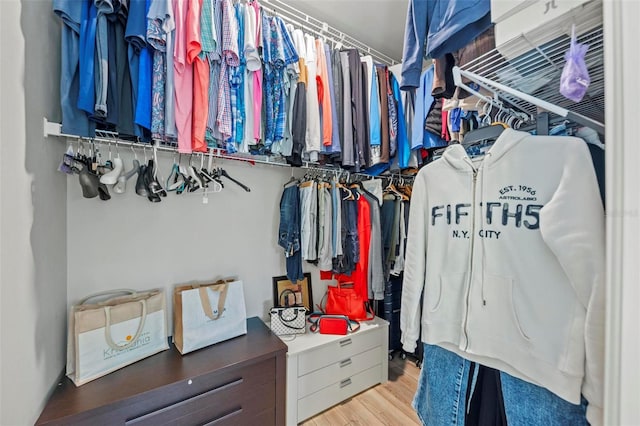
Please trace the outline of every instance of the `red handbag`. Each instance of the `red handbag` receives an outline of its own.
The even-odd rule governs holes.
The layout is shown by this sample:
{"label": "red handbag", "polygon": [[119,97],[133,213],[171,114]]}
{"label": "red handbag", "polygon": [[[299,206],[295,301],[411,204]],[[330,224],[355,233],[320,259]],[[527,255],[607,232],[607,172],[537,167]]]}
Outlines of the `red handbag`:
{"label": "red handbag", "polygon": [[372,320],[375,316],[369,307],[368,301],[362,299],[362,297],[354,288],[352,283],[338,283],[338,286],[328,286],[327,291],[327,298],[326,305],[324,312],[331,315],[346,315],[350,320],[361,321]]}
{"label": "red handbag", "polygon": [[328,315],[317,313],[313,313],[309,315],[308,321],[311,323],[310,330],[312,332],[319,332],[320,334],[324,334],[347,335],[348,333],[357,331],[360,327],[360,325],[358,321],[351,320],[347,317],[343,315]]}

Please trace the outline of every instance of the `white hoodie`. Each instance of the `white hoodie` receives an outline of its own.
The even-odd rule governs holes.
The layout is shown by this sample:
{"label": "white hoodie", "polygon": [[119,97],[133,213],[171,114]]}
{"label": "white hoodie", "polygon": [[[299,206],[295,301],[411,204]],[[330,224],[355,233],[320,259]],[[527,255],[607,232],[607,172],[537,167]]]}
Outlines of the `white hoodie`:
{"label": "white hoodie", "polygon": [[[419,336],[423,342],[438,345],[463,357],[544,387],[571,403],[579,404],[581,392],[588,401],[587,418],[593,426],[602,424],[604,349],[604,265],[605,253],[604,213],[590,156],[583,140],[567,137],[532,136],[527,133],[506,129],[486,154],[473,162],[459,144],[448,147],[442,157],[420,170],[413,187],[406,255],[401,312],[402,343],[405,350],[414,351]],[[422,309],[419,301],[424,286]]]}

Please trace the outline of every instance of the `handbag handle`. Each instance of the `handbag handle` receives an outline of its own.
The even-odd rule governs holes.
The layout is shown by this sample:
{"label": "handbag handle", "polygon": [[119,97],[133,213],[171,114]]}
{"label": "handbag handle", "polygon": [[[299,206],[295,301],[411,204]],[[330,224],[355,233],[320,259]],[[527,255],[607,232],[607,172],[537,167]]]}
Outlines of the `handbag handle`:
{"label": "handbag handle", "polygon": [[122,294],[135,295],[138,293],[134,290],[130,289],[115,289],[113,290],[109,290],[95,293],[84,298],[79,302],[79,306],[80,305],[84,304],[91,299],[104,296]]}
{"label": "handbag handle", "polygon": [[[206,286],[198,286],[200,298],[201,304],[204,312],[207,317],[214,321],[218,319],[222,316],[224,309],[225,304],[228,291],[228,283],[218,284]],[[209,296],[207,292],[207,288],[212,288],[213,291],[219,291],[220,295],[218,301],[218,305],[217,316],[213,313]]]}
{"label": "handbag handle", "polygon": [[[292,329],[299,330],[306,328],[306,324],[301,327],[295,327],[291,325],[287,324],[288,323],[292,322],[297,319],[299,314],[299,310],[294,307],[295,308],[283,308],[277,309],[277,311],[278,315],[284,326]],[[284,309],[292,309],[296,312],[296,316],[290,319],[285,319],[283,316]]]}
{"label": "handbag handle", "polygon": [[111,334],[111,317],[110,312],[111,306],[106,306],[103,308],[105,313],[105,337],[108,344],[112,349],[117,350],[123,350],[128,348],[134,344],[138,339],[143,329],[146,320],[147,310],[146,300],[143,299],[138,301],[142,306],[142,312],[140,322],[137,330],[135,334],[131,340],[123,345],[119,345],[113,341]]}
{"label": "handbag handle", "polygon": [[[285,302],[283,305],[282,300],[283,296],[286,296],[290,294],[294,294],[295,296],[295,292],[293,290],[289,289],[285,289],[280,293],[279,300],[280,301],[278,301],[280,305],[285,307],[289,307],[289,305],[287,299],[288,298],[285,298]],[[295,303],[291,306],[297,306]]]}

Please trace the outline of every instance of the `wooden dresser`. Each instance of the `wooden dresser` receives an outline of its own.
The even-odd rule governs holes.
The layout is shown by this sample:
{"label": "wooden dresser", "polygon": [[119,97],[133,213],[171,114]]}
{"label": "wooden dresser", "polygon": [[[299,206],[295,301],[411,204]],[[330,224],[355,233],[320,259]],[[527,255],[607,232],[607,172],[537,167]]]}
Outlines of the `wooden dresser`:
{"label": "wooden dresser", "polygon": [[377,384],[386,382],[388,377],[388,322],[377,317],[372,321],[362,322],[360,330],[348,335],[325,335],[307,332],[303,335],[298,335],[293,339],[287,336],[281,336],[289,348],[287,355],[287,425],[294,425]]}
{"label": "wooden dresser", "polygon": [[186,425],[197,424],[220,425],[285,425],[286,354],[287,346],[271,332],[259,318],[255,317],[247,320],[248,334],[181,356],[172,344],[169,350],[145,359],[77,388],[66,376],[61,382],[49,400],[36,424],[137,425]]}

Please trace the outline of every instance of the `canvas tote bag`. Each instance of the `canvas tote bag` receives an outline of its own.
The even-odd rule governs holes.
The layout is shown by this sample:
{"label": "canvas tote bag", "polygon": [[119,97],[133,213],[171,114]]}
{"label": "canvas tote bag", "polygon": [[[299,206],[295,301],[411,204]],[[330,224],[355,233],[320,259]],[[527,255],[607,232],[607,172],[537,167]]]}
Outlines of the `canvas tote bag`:
{"label": "canvas tote bag", "polygon": [[[138,292],[131,290],[114,290],[92,295],[82,300],[79,304],[72,306],[69,317],[67,351],[67,375],[77,386],[81,385],[168,348],[168,339],[165,295],[164,290],[156,289],[151,291]],[[100,297],[108,299],[95,303],[88,303],[89,300]]]}
{"label": "canvas tote bag", "polygon": [[196,284],[177,286],[174,290],[173,298],[174,310],[174,333],[173,340],[180,353],[184,354],[247,333],[245,300],[242,281],[232,280],[222,280],[211,284]]}

